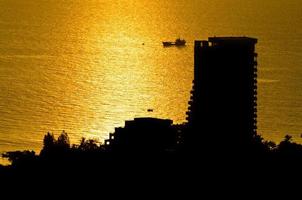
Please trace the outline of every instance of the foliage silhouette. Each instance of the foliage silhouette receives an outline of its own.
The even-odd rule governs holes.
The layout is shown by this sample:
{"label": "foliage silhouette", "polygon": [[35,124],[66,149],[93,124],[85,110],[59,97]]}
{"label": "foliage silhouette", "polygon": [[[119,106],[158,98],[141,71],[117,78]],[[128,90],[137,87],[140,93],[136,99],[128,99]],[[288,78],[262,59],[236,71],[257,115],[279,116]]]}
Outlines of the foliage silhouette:
{"label": "foliage silhouette", "polygon": [[302,145],[298,144],[294,142],[293,141],[292,136],[288,135],[286,135],[283,141],[280,142],[280,143],[275,150],[282,158],[293,159],[302,159]]}
{"label": "foliage silhouette", "polygon": [[57,141],[56,140],[53,134],[49,132],[44,136],[43,143],[43,147],[40,153],[40,155],[43,155],[48,154],[52,152],[54,152],[54,150],[56,146]]}
{"label": "foliage silhouette", "polygon": [[26,163],[29,163],[36,160],[37,156],[36,156],[34,151],[30,151],[26,150],[27,151],[19,151],[7,152],[2,154],[2,157],[7,158],[12,164],[13,165],[18,165]]}
{"label": "foliage silhouette", "polygon": [[[267,176],[264,172],[272,173],[272,169],[276,170],[285,163],[291,166],[299,166],[302,154],[302,145],[293,142],[291,137],[287,136],[279,145],[269,141],[264,141],[262,137],[256,135],[251,143],[251,153],[246,152],[239,157],[232,157],[228,156],[223,159],[215,155],[210,153],[208,157],[196,154],[183,148],[183,141],[177,141],[174,146],[174,150],[164,153],[159,153],[155,150],[152,155],[151,151],[146,152],[136,149],[140,154],[125,154],[125,152],[113,151],[106,145],[100,144],[95,140],[82,138],[79,144],[70,146],[68,134],[64,132],[56,139],[53,134],[47,133],[44,138],[44,145],[39,156],[32,151],[23,151],[7,152],[1,156],[8,158],[12,162],[11,166],[4,167],[0,167],[0,177],[5,177],[9,180],[23,180],[30,179],[50,182],[50,180],[56,181],[64,177],[71,180],[75,174],[82,174],[76,177],[83,182],[94,179],[121,180],[126,176],[129,180],[142,175],[150,174],[149,179],[156,177],[159,179],[168,175],[171,177],[180,177],[187,176],[189,172],[192,176],[198,176],[203,173],[208,174],[221,174],[218,176],[224,176],[230,173],[238,173],[242,171],[250,173],[257,177]],[[82,173],[87,172],[92,175],[88,177]],[[257,168],[260,164],[262,166],[261,170]],[[237,167],[245,164],[240,168]],[[61,142],[58,143],[59,138]]]}
{"label": "foliage silhouette", "polygon": [[73,149],[77,149],[81,151],[88,152],[98,151],[100,148],[100,146],[98,146],[98,141],[93,139],[89,139],[87,140],[83,137],[80,142],[80,145],[76,146],[78,145],[73,145]]}
{"label": "foliage silhouette", "polygon": [[58,148],[60,148],[64,150],[66,150],[70,148],[70,142],[68,134],[63,130],[63,131],[60,136],[59,136],[57,140],[57,144]]}

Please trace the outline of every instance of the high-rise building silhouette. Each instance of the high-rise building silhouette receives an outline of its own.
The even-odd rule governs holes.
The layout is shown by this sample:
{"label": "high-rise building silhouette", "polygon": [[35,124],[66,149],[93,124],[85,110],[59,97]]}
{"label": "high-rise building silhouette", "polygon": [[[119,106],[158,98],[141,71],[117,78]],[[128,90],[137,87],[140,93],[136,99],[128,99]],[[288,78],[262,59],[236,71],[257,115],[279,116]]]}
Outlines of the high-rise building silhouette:
{"label": "high-rise building silhouette", "polygon": [[257,125],[257,63],[256,59],[255,46],[257,39],[245,37],[212,37],[205,41],[195,41],[194,54],[194,77],[192,95],[189,104],[189,108],[187,114],[188,126],[188,130],[187,140],[189,144],[217,150],[221,148],[235,150],[239,148],[246,148],[256,133]]}

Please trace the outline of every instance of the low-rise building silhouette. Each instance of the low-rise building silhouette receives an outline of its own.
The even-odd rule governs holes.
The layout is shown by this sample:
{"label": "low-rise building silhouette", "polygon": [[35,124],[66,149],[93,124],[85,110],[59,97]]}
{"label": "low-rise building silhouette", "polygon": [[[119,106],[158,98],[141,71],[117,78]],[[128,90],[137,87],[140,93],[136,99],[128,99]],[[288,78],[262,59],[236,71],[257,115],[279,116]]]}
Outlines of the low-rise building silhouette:
{"label": "low-rise building silhouette", "polygon": [[248,143],[256,133],[257,125],[257,63],[256,59],[255,46],[257,39],[245,37],[212,37],[205,41],[195,41],[194,54],[194,77],[192,93],[187,114],[188,126],[188,131],[186,139],[189,146],[199,146],[211,149],[238,149],[238,145],[243,148],[248,147]]}
{"label": "low-rise building silhouette", "polygon": [[177,129],[172,125],[174,121],[170,120],[152,118],[136,118],[130,121],[126,121],[124,127],[115,128],[115,132],[110,134],[108,140],[105,140],[105,145],[109,150],[117,152],[132,152],[139,153],[144,152],[158,152],[167,151],[172,148],[176,145],[177,135]]}

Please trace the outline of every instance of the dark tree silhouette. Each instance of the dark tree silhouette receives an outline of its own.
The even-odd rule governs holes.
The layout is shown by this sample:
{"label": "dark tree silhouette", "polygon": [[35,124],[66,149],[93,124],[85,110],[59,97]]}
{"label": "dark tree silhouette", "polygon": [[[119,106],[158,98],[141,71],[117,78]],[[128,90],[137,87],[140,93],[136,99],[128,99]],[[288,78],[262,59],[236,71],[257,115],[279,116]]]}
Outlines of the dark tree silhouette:
{"label": "dark tree silhouette", "polygon": [[50,157],[54,158],[56,156],[63,156],[59,154],[61,154],[68,151],[70,148],[70,141],[68,135],[64,130],[59,136],[57,140],[55,138],[53,134],[49,132],[44,136],[43,143],[43,147],[40,153],[41,156],[45,158],[50,158]]}
{"label": "dark tree silhouette", "polygon": [[21,164],[29,163],[36,159],[36,156],[34,151],[14,151],[12,152],[7,152],[2,154],[2,155],[3,158],[7,158],[12,164],[14,166]]}
{"label": "dark tree silhouette", "polygon": [[286,135],[284,139],[284,142],[292,142],[292,136],[288,135]]}
{"label": "dark tree silhouette", "polygon": [[56,140],[53,134],[49,132],[44,136],[43,143],[43,149],[53,149],[56,143]]}
{"label": "dark tree silhouette", "polygon": [[53,154],[55,151],[57,142],[53,134],[53,133],[48,132],[44,137],[43,142],[43,147],[40,153],[40,156],[44,157],[48,155]]}
{"label": "dark tree silhouette", "polygon": [[100,147],[98,145],[96,140],[90,139],[87,140],[83,137],[81,140],[80,144],[77,148],[82,151],[97,151]]}
{"label": "dark tree silhouette", "polygon": [[277,147],[276,143],[275,143],[271,141],[263,141],[263,143],[270,151],[274,151]]}
{"label": "dark tree silhouette", "polygon": [[297,158],[301,159],[302,153],[302,145],[298,144],[294,142],[293,141],[292,136],[288,135],[287,134],[282,142],[281,141],[276,150],[276,151],[281,157],[286,158]]}
{"label": "dark tree silhouette", "polygon": [[63,130],[63,131],[60,136],[59,136],[57,140],[57,144],[58,148],[65,149],[69,149],[70,147],[70,142],[68,134]]}

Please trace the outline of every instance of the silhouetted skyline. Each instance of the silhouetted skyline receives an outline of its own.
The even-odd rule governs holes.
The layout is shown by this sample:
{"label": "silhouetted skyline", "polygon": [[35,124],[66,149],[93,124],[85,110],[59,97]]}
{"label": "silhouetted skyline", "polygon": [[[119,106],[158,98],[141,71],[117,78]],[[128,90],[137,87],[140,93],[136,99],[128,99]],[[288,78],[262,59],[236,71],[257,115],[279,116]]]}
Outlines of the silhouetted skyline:
{"label": "silhouetted skyline", "polygon": [[[150,117],[172,119],[176,125],[185,122],[187,106],[193,78],[193,53],[194,40],[216,36],[228,35],[232,36],[241,35],[254,36],[258,38],[257,50],[259,54],[258,105],[258,131],[266,139],[280,143],[286,134],[291,134],[294,141],[301,143],[302,117],[302,103],[301,66],[302,38],[301,17],[301,0],[280,1],[266,0],[252,0],[243,2],[238,0],[216,0],[212,1],[202,0],[164,0],[140,1],[128,0],[95,0],[91,1],[75,0],[70,1],[60,0],[14,0],[1,0],[0,9],[0,67],[1,71],[0,82],[0,152],[31,148],[37,152],[41,150],[41,143],[44,134],[49,131],[59,134],[62,129],[68,131],[72,143],[78,143],[82,137],[104,139],[118,127],[123,126],[125,120],[131,120],[137,117]],[[177,38],[186,39],[186,45],[181,48],[163,48],[162,41],[170,41],[174,43]],[[147,112],[150,107],[154,112]]]}
{"label": "silhouetted skyline", "polygon": [[[125,122],[125,127],[116,128],[114,133],[111,133],[109,139],[100,144],[94,140],[82,138],[79,145],[71,144],[68,134],[64,131],[57,138],[51,133],[47,133],[44,137],[42,150],[38,155],[33,150],[6,152],[2,156],[9,159],[13,164],[5,167],[0,165],[0,177],[5,183],[11,181],[15,183],[26,180],[45,185],[54,183],[59,184],[62,179],[69,180],[78,177],[77,181],[67,185],[74,187],[83,184],[95,183],[101,186],[114,182],[113,187],[117,189],[115,184],[123,181],[140,180],[139,184],[144,183],[161,184],[161,181],[168,179],[169,185],[187,184],[188,178],[197,177],[206,184],[215,177],[219,181],[228,176],[228,179],[241,178],[242,174],[249,175],[248,183],[250,178],[259,181],[272,175],[272,169],[276,169],[286,163],[290,168],[302,166],[302,145],[293,142],[291,136],[287,136],[279,145],[269,141],[264,141],[262,137],[256,134],[257,67],[255,57],[255,49],[256,39],[237,37],[219,38],[215,37],[205,41],[195,41],[195,77],[188,115],[188,123],[173,126],[173,121],[168,119],[147,118],[138,118]],[[194,185],[201,186],[195,180]],[[99,179],[103,182],[94,182]]]}

